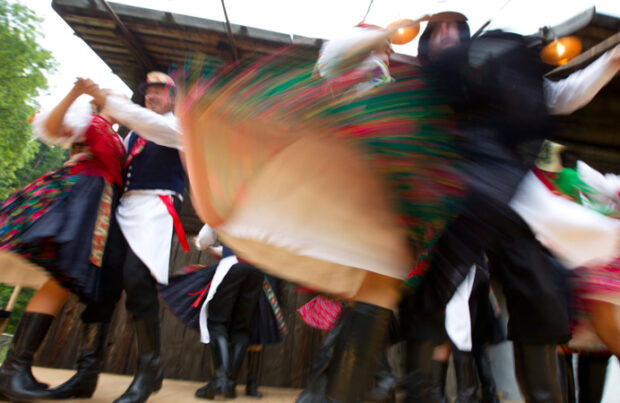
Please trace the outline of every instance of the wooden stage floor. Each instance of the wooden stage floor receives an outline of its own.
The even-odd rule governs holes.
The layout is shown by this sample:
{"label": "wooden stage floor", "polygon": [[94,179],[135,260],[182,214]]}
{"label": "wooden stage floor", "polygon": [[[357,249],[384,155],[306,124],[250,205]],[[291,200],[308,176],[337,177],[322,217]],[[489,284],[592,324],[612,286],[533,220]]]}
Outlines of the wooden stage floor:
{"label": "wooden stage floor", "polygon": [[[206,402],[209,400],[194,398],[194,391],[205,384],[203,382],[194,382],[169,379],[165,379],[161,390],[149,398],[148,403],[157,403]],[[131,382],[132,378],[128,376],[109,374],[103,374],[99,379],[98,386],[92,399],[73,399],[69,402],[110,403],[124,392]],[[237,398],[231,401],[242,403],[256,402],[273,403],[288,403],[293,402],[301,390],[264,387],[259,387],[264,396],[261,400],[244,396],[245,388],[241,384],[237,388]],[[60,384],[72,376],[75,371],[35,367],[33,371],[36,378],[53,386]],[[59,402],[50,400],[49,402]]]}

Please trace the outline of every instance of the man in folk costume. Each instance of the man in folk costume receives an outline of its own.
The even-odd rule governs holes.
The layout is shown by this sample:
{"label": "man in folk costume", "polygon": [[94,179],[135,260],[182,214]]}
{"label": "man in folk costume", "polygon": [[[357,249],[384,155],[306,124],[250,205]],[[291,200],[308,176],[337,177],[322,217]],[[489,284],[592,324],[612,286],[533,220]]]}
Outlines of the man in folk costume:
{"label": "man in folk costume", "polygon": [[[561,266],[537,241],[527,219],[513,210],[512,197],[528,167],[517,158],[516,146],[531,140],[539,143],[545,133],[545,113],[567,114],[589,102],[599,89],[612,78],[618,68],[614,55],[619,48],[610,51],[588,68],[560,82],[543,80],[535,57],[530,56],[528,64],[523,62],[528,52],[514,35],[492,32],[472,40],[462,33],[467,26],[465,17],[457,13],[441,13],[434,16],[420,39],[418,58],[439,75],[449,88],[455,89],[451,102],[455,109],[468,119],[463,120],[462,128],[471,143],[468,157],[482,168],[472,167],[469,171],[471,191],[462,214],[440,240],[434,262],[417,295],[418,306],[436,304],[440,312],[477,257],[475,252],[485,249],[495,263],[493,272],[503,284],[511,317],[508,327],[509,337],[514,341],[517,378],[526,401],[561,401],[562,394],[557,381],[556,344],[566,342],[570,336],[565,285]],[[505,43],[512,52],[506,52],[498,47],[498,43]],[[503,116],[504,123],[496,124],[498,116]]]}
{"label": "man in folk costume", "polygon": [[131,385],[115,403],[133,403],[146,401],[151,394],[161,388],[163,377],[160,359],[160,333],[158,316],[159,308],[157,284],[167,284],[172,234],[174,229],[184,249],[188,250],[187,242],[178,216],[185,184],[185,174],[179,153],[181,146],[176,143],[177,132],[177,118],[173,115],[175,88],[174,81],[166,74],[152,71],[138,89],[145,95],[145,109],[120,96],[103,94],[99,89],[93,91],[95,102],[111,114],[118,117],[118,121],[133,130],[125,139],[128,156],[125,165],[124,192],[116,212],[118,225],[111,229],[110,241],[117,246],[110,248],[109,265],[104,268],[103,283],[106,302],[95,306],[88,306],[82,316],[85,326],[78,362],[79,373],[62,385],[50,390],[50,398],[82,397],[84,389],[94,390],[104,359],[104,349],[107,330],[122,289],[126,292],[126,307],[133,317],[138,348],[137,372]]}

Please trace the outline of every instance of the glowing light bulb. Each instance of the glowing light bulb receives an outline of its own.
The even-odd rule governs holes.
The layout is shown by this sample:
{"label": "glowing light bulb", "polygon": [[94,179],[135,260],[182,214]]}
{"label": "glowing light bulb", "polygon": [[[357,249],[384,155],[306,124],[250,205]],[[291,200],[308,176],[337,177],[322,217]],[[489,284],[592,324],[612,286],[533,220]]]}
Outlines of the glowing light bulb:
{"label": "glowing light bulb", "polygon": [[563,56],[566,50],[565,46],[560,42],[558,42],[557,45],[556,49],[559,56]]}

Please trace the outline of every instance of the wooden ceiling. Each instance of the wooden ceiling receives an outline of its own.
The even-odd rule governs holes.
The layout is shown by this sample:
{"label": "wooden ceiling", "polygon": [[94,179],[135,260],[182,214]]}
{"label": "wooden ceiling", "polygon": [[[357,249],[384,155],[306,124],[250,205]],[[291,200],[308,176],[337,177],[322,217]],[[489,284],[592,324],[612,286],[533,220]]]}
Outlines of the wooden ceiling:
{"label": "wooden ceiling", "polygon": [[[148,71],[155,70],[168,71],[171,67],[182,65],[188,56],[198,54],[216,62],[232,61],[234,51],[225,23],[162,11],[133,7],[121,4],[96,0],[55,0],[51,3],[53,8],[73,30],[130,88],[135,89]],[[244,26],[231,24],[231,32],[239,57],[249,54],[268,54],[281,47],[292,44],[300,44],[302,49],[307,49],[307,58],[314,58],[323,40],[283,34]]]}
{"label": "wooden ceiling", "polygon": [[[225,62],[233,59],[233,45],[224,22],[210,20],[160,11],[133,7],[115,3],[107,3],[101,0],[52,0],[52,6],[64,20],[130,88],[135,89],[149,70],[168,71],[171,67],[184,64],[187,56],[198,53],[215,62]],[[615,77],[588,107],[560,120],[560,127],[555,137],[579,151],[575,157],[592,162],[595,167],[607,171],[620,172],[620,135],[617,130],[620,123],[620,78]],[[620,19],[596,13],[594,9],[590,9],[549,30],[542,30],[531,38],[540,48],[554,36],[576,35],[583,41],[584,53],[566,65],[555,69],[551,67],[548,76],[552,79],[559,79],[590,62],[617,41],[620,28]],[[299,44],[307,53],[302,52],[302,57],[315,58],[323,40],[289,35],[232,24],[231,32],[239,58],[251,53],[268,54],[281,47],[292,44]],[[416,63],[415,58],[403,55],[394,55],[393,62]]]}

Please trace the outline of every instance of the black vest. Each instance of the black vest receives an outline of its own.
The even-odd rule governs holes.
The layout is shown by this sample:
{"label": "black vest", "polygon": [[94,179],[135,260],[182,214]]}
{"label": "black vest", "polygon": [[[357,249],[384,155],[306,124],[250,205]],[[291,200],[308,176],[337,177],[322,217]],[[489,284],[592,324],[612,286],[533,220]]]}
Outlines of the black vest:
{"label": "black vest", "polygon": [[[161,146],[151,141],[147,141],[143,149],[139,154],[135,155],[125,170],[124,187],[125,192],[137,189],[162,189],[174,191],[182,195],[184,191],[185,183],[185,172],[180,159],[178,149]],[[137,133],[131,131],[128,146],[128,153],[130,153],[138,138]]]}

